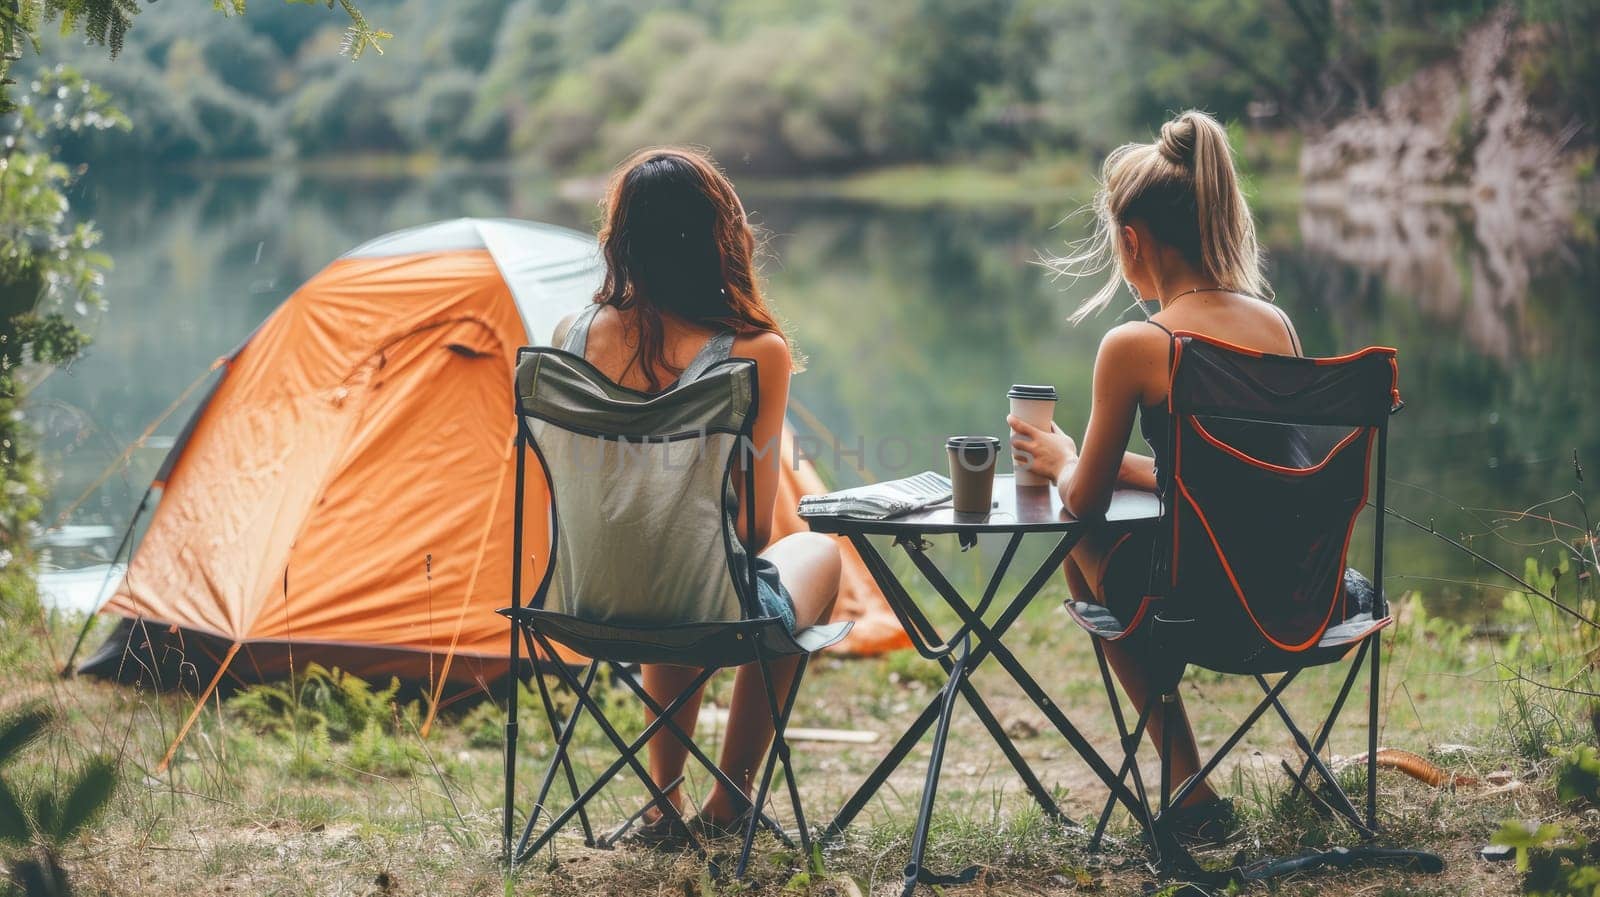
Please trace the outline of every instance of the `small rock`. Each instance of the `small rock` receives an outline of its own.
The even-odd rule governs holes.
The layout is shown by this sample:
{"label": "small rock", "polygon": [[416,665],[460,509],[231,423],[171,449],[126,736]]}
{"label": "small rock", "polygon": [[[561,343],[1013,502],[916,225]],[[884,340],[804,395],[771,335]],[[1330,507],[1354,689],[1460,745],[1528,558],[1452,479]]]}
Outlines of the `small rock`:
{"label": "small rock", "polygon": [[1491,862],[1506,862],[1515,859],[1515,849],[1508,846],[1491,844],[1481,848],[1479,854],[1482,859]]}
{"label": "small rock", "polygon": [[1024,740],[1034,738],[1039,735],[1039,728],[1035,722],[1025,717],[1019,716],[1012,718],[1004,723],[1004,731],[1010,737],[1016,740]]}
{"label": "small rock", "polygon": [[1507,784],[1514,780],[1514,774],[1508,770],[1498,770],[1489,773],[1485,776],[1485,780],[1488,784],[1497,786]]}

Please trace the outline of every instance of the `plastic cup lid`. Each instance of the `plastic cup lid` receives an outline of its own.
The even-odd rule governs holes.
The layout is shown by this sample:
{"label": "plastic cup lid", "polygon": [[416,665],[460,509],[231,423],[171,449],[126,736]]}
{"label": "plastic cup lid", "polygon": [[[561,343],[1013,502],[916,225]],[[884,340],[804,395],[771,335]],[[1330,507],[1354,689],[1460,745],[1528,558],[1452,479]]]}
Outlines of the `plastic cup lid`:
{"label": "plastic cup lid", "polygon": [[1018,384],[1012,386],[1007,393],[1007,398],[1027,400],[1050,401],[1058,401],[1057,391],[1053,385],[1038,385]]}
{"label": "plastic cup lid", "polygon": [[980,451],[997,450],[1001,442],[997,437],[981,436],[952,436],[947,439],[946,447],[966,451]]}

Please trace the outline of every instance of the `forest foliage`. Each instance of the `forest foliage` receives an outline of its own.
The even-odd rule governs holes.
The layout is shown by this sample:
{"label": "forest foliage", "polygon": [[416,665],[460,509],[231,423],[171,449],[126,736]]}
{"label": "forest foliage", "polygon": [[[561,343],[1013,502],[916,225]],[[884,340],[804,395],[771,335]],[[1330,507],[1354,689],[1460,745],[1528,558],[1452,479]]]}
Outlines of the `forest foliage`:
{"label": "forest foliage", "polygon": [[[648,5],[622,0],[372,0],[360,3],[366,17],[394,35],[355,64],[340,51],[353,28],[343,11],[261,0],[241,17],[202,13],[200,0],[143,5],[117,58],[73,40],[44,41],[38,63],[69,62],[106,87],[138,126],[134,131],[82,133],[63,148],[77,159],[187,161],[383,152],[531,161],[558,171],[598,171],[642,143],[689,142],[708,146],[732,166],[767,173],[830,172],[898,162],[1100,151],[1147,130],[1170,110],[1196,104],[1229,119],[1267,128],[1311,128],[1377,103],[1384,87],[1453,52],[1462,34],[1496,5],[1488,0],[1357,0],[1345,3],[1293,0],[1101,3],[1094,0],[676,0]],[[1548,46],[1526,73],[1557,115],[1593,123],[1600,94],[1600,54],[1582,37],[1600,28],[1600,10],[1584,0],[1519,0],[1523,20]]]}

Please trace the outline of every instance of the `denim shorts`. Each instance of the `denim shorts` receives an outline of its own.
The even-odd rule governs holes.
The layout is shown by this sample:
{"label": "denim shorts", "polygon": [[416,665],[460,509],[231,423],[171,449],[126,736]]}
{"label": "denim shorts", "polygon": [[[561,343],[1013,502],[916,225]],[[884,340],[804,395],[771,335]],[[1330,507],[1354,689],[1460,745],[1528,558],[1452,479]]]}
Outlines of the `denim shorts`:
{"label": "denim shorts", "polygon": [[791,633],[795,631],[797,622],[796,613],[792,597],[779,578],[779,571],[775,564],[767,558],[757,556],[755,560],[755,569],[757,581],[757,598],[762,615],[766,617],[778,617],[782,619]]}

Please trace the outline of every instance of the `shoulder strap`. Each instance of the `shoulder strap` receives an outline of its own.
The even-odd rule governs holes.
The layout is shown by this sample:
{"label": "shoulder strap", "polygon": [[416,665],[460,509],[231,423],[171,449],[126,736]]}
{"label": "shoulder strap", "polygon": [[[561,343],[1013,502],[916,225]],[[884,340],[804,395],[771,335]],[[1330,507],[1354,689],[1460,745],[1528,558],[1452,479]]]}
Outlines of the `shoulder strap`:
{"label": "shoulder strap", "polygon": [[581,312],[569,328],[560,348],[580,357],[585,357],[588,331],[591,323],[601,307],[599,304],[591,304],[588,308]]}
{"label": "shoulder strap", "polygon": [[1290,339],[1291,346],[1296,356],[1304,357],[1304,352],[1299,340],[1298,336],[1291,324],[1287,315],[1281,308],[1274,303],[1269,302],[1270,307],[1277,313],[1280,318]]}
{"label": "shoulder strap", "polygon": [[1145,322],[1157,327],[1167,334],[1169,338],[1173,338],[1174,335],[1172,331],[1164,325],[1152,319],[1146,319]]}
{"label": "shoulder strap", "polygon": [[732,331],[723,331],[712,336],[704,345],[685,368],[679,379],[679,384],[690,382],[696,379],[712,366],[730,357],[735,335]]}

